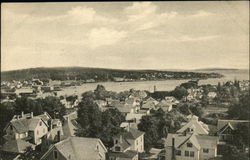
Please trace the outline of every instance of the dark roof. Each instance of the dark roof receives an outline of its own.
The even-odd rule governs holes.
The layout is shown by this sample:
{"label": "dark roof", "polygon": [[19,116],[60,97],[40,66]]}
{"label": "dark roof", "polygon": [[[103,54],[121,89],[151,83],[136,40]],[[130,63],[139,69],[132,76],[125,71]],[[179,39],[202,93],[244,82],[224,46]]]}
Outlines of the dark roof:
{"label": "dark roof", "polygon": [[226,126],[230,125],[232,128],[232,129],[236,129],[238,124],[242,124],[249,125],[250,123],[250,121],[248,120],[218,120],[217,127],[217,129],[219,132],[223,130],[224,127],[224,130]]}
{"label": "dark roof", "polygon": [[18,119],[20,120],[15,120],[10,122],[10,123],[17,131],[19,133],[27,132],[29,130],[28,125],[28,119]]}
{"label": "dark roof", "polygon": [[143,132],[142,132],[136,129],[131,128],[130,127],[129,132],[124,132],[116,136],[114,137],[118,137],[122,134],[122,136],[126,139],[133,139],[134,140],[138,138],[139,137],[145,133]]}
{"label": "dark roof", "polygon": [[125,152],[109,152],[108,154],[111,158],[111,156],[114,157],[124,158],[128,158],[132,159],[133,158],[137,155],[139,154],[135,151],[129,150]]}
{"label": "dark roof", "polygon": [[216,148],[218,141],[218,137],[214,136],[203,135],[189,134],[185,135],[179,134],[168,134],[168,136],[166,142],[167,146],[172,146],[172,138],[176,139],[175,140],[175,146],[176,148],[181,146],[187,142],[190,141],[197,149],[204,148]]}
{"label": "dark roof", "polygon": [[12,140],[6,141],[6,144],[5,142],[1,149],[3,151],[15,153],[24,153],[27,147],[34,146],[34,145],[30,143],[20,139],[16,140]]}

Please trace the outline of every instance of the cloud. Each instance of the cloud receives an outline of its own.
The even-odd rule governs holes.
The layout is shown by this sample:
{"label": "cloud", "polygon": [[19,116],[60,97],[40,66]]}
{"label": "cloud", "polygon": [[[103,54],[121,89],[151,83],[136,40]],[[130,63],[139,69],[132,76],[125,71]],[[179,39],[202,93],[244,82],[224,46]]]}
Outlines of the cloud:
{"label": "cloud", "polygon": [[214,39],[220,36],[216,35],[206,36],[197,37],[193,37],[185,35],[183,36],[180,37],[180,39],[179,37],[177,41],[184,41],[182,42],[189,41],[201,41]]}
{"label": "cloud", "polygon": [[209,16],[213,15],[213,13],[204,11],[205,10],[200,10],[198,11],[194,14],[188,16],[191,18],[196,18]]}
{"label": "cloud", "polygon": [[178,12],[168,12],[158,13],[157,10],[157,6],[154,4],[150,2],[134,2],[133,5],[128,7],[124,9],[124,13],[127,18],[127,22],[126,23],[131,26],[131,28],[135,31],[145,30],[153,28],[165,23],[163,22],[167,20],[176,17],[177,13]]}
{"label": "cloud", "polygon": [[121,40],[126,37],[127,33],[124,31],[118,31],[113,29],[105,28],[93,28],[88,35],[89,39],[88,40],[91,48],[96,48],[105,45],[110,45],[115,43]]}
{"label": "cloud", "polygon": [[97,13],[93,8],[86,7],[82,7],[78,6],[79,7],[74,7],[70,9],[67,13],[66,18],[72,22],[69,24],[77,25],[95,23],[101,23],[102,25],[107,24],[111,24],[117,22],[117,20],[111,17],[107,17],[103,16],[102,15]]}

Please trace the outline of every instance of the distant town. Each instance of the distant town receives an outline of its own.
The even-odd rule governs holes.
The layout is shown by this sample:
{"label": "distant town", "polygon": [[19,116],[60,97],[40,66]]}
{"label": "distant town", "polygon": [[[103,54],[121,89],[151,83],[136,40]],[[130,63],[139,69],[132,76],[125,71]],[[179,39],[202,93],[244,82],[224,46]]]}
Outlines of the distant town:
{"label": "distant town", "polygon": [[[249,116],[249,80],[234,80],[216,84],[199,84],[199,79],[210,78],[221,78],[222,74],[212,73],[178,72],[158,71],[123,71],[99,69],[86,69],[82,71],[72,68],[64,72],[60,69],[30,69],[18,71],[3,72],[4,77],[1,81],[0,134],[0,160],[38,160],[82,160],[84,156],[88,159],[115,160],[121,159],[130,160],[182,160],[186,159],[203,160],[249,160],[249,129],[250,125]],[[158,91],[155,86],[154,91],[132,89],[119,92],[109,91],[102,85],[97,83],[104,81],[120,82],[133,81],[164,80],[168,79],[185,79],[187,80],[170,91]],[[96,89],[81,93],[81,97],[77,94],[67,95],[57,95],[57,91],[63,90],[67,87],[83,85],[85,83],[96,83]]]}

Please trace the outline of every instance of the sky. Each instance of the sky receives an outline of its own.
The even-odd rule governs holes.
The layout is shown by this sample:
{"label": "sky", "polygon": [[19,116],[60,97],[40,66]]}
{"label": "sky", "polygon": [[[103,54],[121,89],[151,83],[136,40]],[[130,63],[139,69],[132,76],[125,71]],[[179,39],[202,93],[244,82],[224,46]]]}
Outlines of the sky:
{"label": "sky", "polygon": [[205,1],[201,2],[195,1],[170,1],[168,2],[85,2],[29,3],[3,3],[1,6],[1,71],[40,67],[50,67],[73,66],[126,69],[187,69],[210,68],[240,68],[244,69],[249,67],[249,1]]}

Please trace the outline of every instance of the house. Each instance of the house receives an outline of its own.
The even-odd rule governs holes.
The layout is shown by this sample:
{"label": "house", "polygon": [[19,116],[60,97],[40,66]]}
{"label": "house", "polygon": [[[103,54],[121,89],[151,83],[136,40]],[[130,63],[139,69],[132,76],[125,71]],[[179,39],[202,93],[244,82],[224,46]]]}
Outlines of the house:
{"label": "house", "polygon": [[209,129],[207,125],[200,121],[198,121],[198,117],[194,115],[189,115],[188,117],[187,115],[187,120],[188,118],[189,122],[181,125],[184,125],[176,132],[179,133],[192,133],[190,132],[195,133],[201,135],[208,135],[209,133]]}
{"label": "house", "polygon": [[134,98],[143,99],[147,97],[147,93],[145,91],[141,90],[133,91],[135,90],[133,90],[129,97],[130,98]]}
{"label": "house", "polygon": [[114,146],[111,149],[112,151],[108,153],[109,160],[114,160],[118,159],[127,160],[138,160],[138,153],[140,153],[144,152],[144,132],[139,131],[139,130],[128,127],[127,128],[127,132],[124,132],[117,135],[113,137],[114,142]]}
{"label": "house", "polygon": [[96,81],[93,79],[88,79],[87,78],[86,83],[94,83]]}
{"label": "house", "polygon": [[144,152],[144,132],[139,131],[139,130],[128,127],[126,128],[127,132],[124,132],[117,135],[113,137],[114,142],[114,146],[112,148],[113,151],[117,151],[118,152],[122,151],[131,150],[136,151],[141,153]]}
{"label": "house", "polygon": [[144,101],[144,103],[151,102],[153,102],[156,106],[159,102],[158,101],[151,97],[150,97]]}
{"label": "house", "polygon": [[17,96],[33,96],[34,94],[34,90],[31,88],[19,88],[21,89],[16,89],[15,93],[16,93]]}
{"label": "house", "polygon": [[157,104],[156,107],[157,109],[161,108],[166,112],[170,112],[172,109],[172,103],[165,100],[163,100]]}
{"label": "house", "polygon": [[128,150],[124,152],[109,152],[108,155],[108,160],[136,160],[140,159],[138,157],[138,152],[130,150]]}
{"label": "house", "polygon": [[113,80],[116,82],[123,82],[124,80],[124,78],[118,77],[113,77]]}
{"label": "house", "polygon": [[133,121],[138,124],[139,124],[141,119],[142,119],[143,116],[147,115],[147,113],[128,113],[125,118],[126,118],[126,121]]}
{"label": "house", "polygon": [[226,142],[230,142],[234,138],[232,134],[233,131],[237,130],[238,126],[241,125],[246,126],[248,129],[250,126],[250,121],[248,120],[218,120],[217,127],[217,135],[219,136],[219,140],[221,144],[225,144]]}
{"label": "house", "polygon": [[134,129],[138,129],[137,128],[138,123],[129,121],[124,121],[126,122],[122,122],[120,125],[120,127],[125,129],[129,127]]}
{"label": "house", "polygon": [[79,101],[80,100],[76,99],[72,101],[67,101],[66,98],[63,99],[59,101],[66,107],[64,108],[72,108],[76,107],[79,103]]}
{"label": "house", "polygon": [[198,135],[194,133],[190,134],[168,134],[168,136],[166,142],[166,159],[173,160],[190,160],[188,159],[197,160],[207,160],[211,158],[217,157],[217,148],[218,138],[214,136],[202,135]]}
{"label": "house", "polygon": [[140,159],[143,160],[163,160],[163,159],[165,160],[165,151],[164,153],[165,149],[163,150],[164,149],[152,148],[149,150],[149,154],[147,155],[141,156]]}
{"label": "house", "polygon": [[107,149],[106,148],[100,139],[96,138],[73,137],[68,137],[68,138],[55,144],[42,156],[41,160],[105,160],[106,158]]}
{"label": "house", "polygon": [[218,95],[217,94],[216,92],[210,92],[207,94],[208,98],[214,99],[212,98],[214,98]]}
{"label": "house", "polygon": [[122,104],[120,102],[120,104],[115,106],[116,110],[117,109],[125,116],[129,113],[135,113],[136,111],[136,107]]}
{"label": "house", "polygon": [[77,118],[77,112],[75,111],[71,113],[63,116],[64,120],[62,128],[63,129],[64,137],[65,138],[72,136],[75,136],[76,129],[80,128],[80,126],[76,120]]}
{"label": "house", "polygon": [[48,113],[46,112],[43,114],[37,116],[33,116],[33,112],[25,114],[22,111],[22,114],[13,116],[12,120],[8,123],[4,129],[5,133],[7,134],[3,136],[6,141],[3,146],[1,150],[8,152],[24,153],[27,148],[30,147],[34,149],[36,146],[42,143],[42,137],[52,130],[58,127],[61,127],[61,123],[60,121],[56,119],[52,119]]}
{"label": "house", "polygon": [[154,102],[154,101],[147,101],[142,104],[141,109],[148,110],[155,109],[156,107],[155,108],[156,104],[159,104]]}
{"label": "house", "polygon": [[167,102],[172,103],[172,105],[177,105],[179,102],[175,97],[171,96],[166,96],[165,99]]}
{"label": "house", "polygon": [[136,106],[140,106],[140,100],[138,98],[130,97],[126,99],[125,100],[125,104],[128,105]]}

